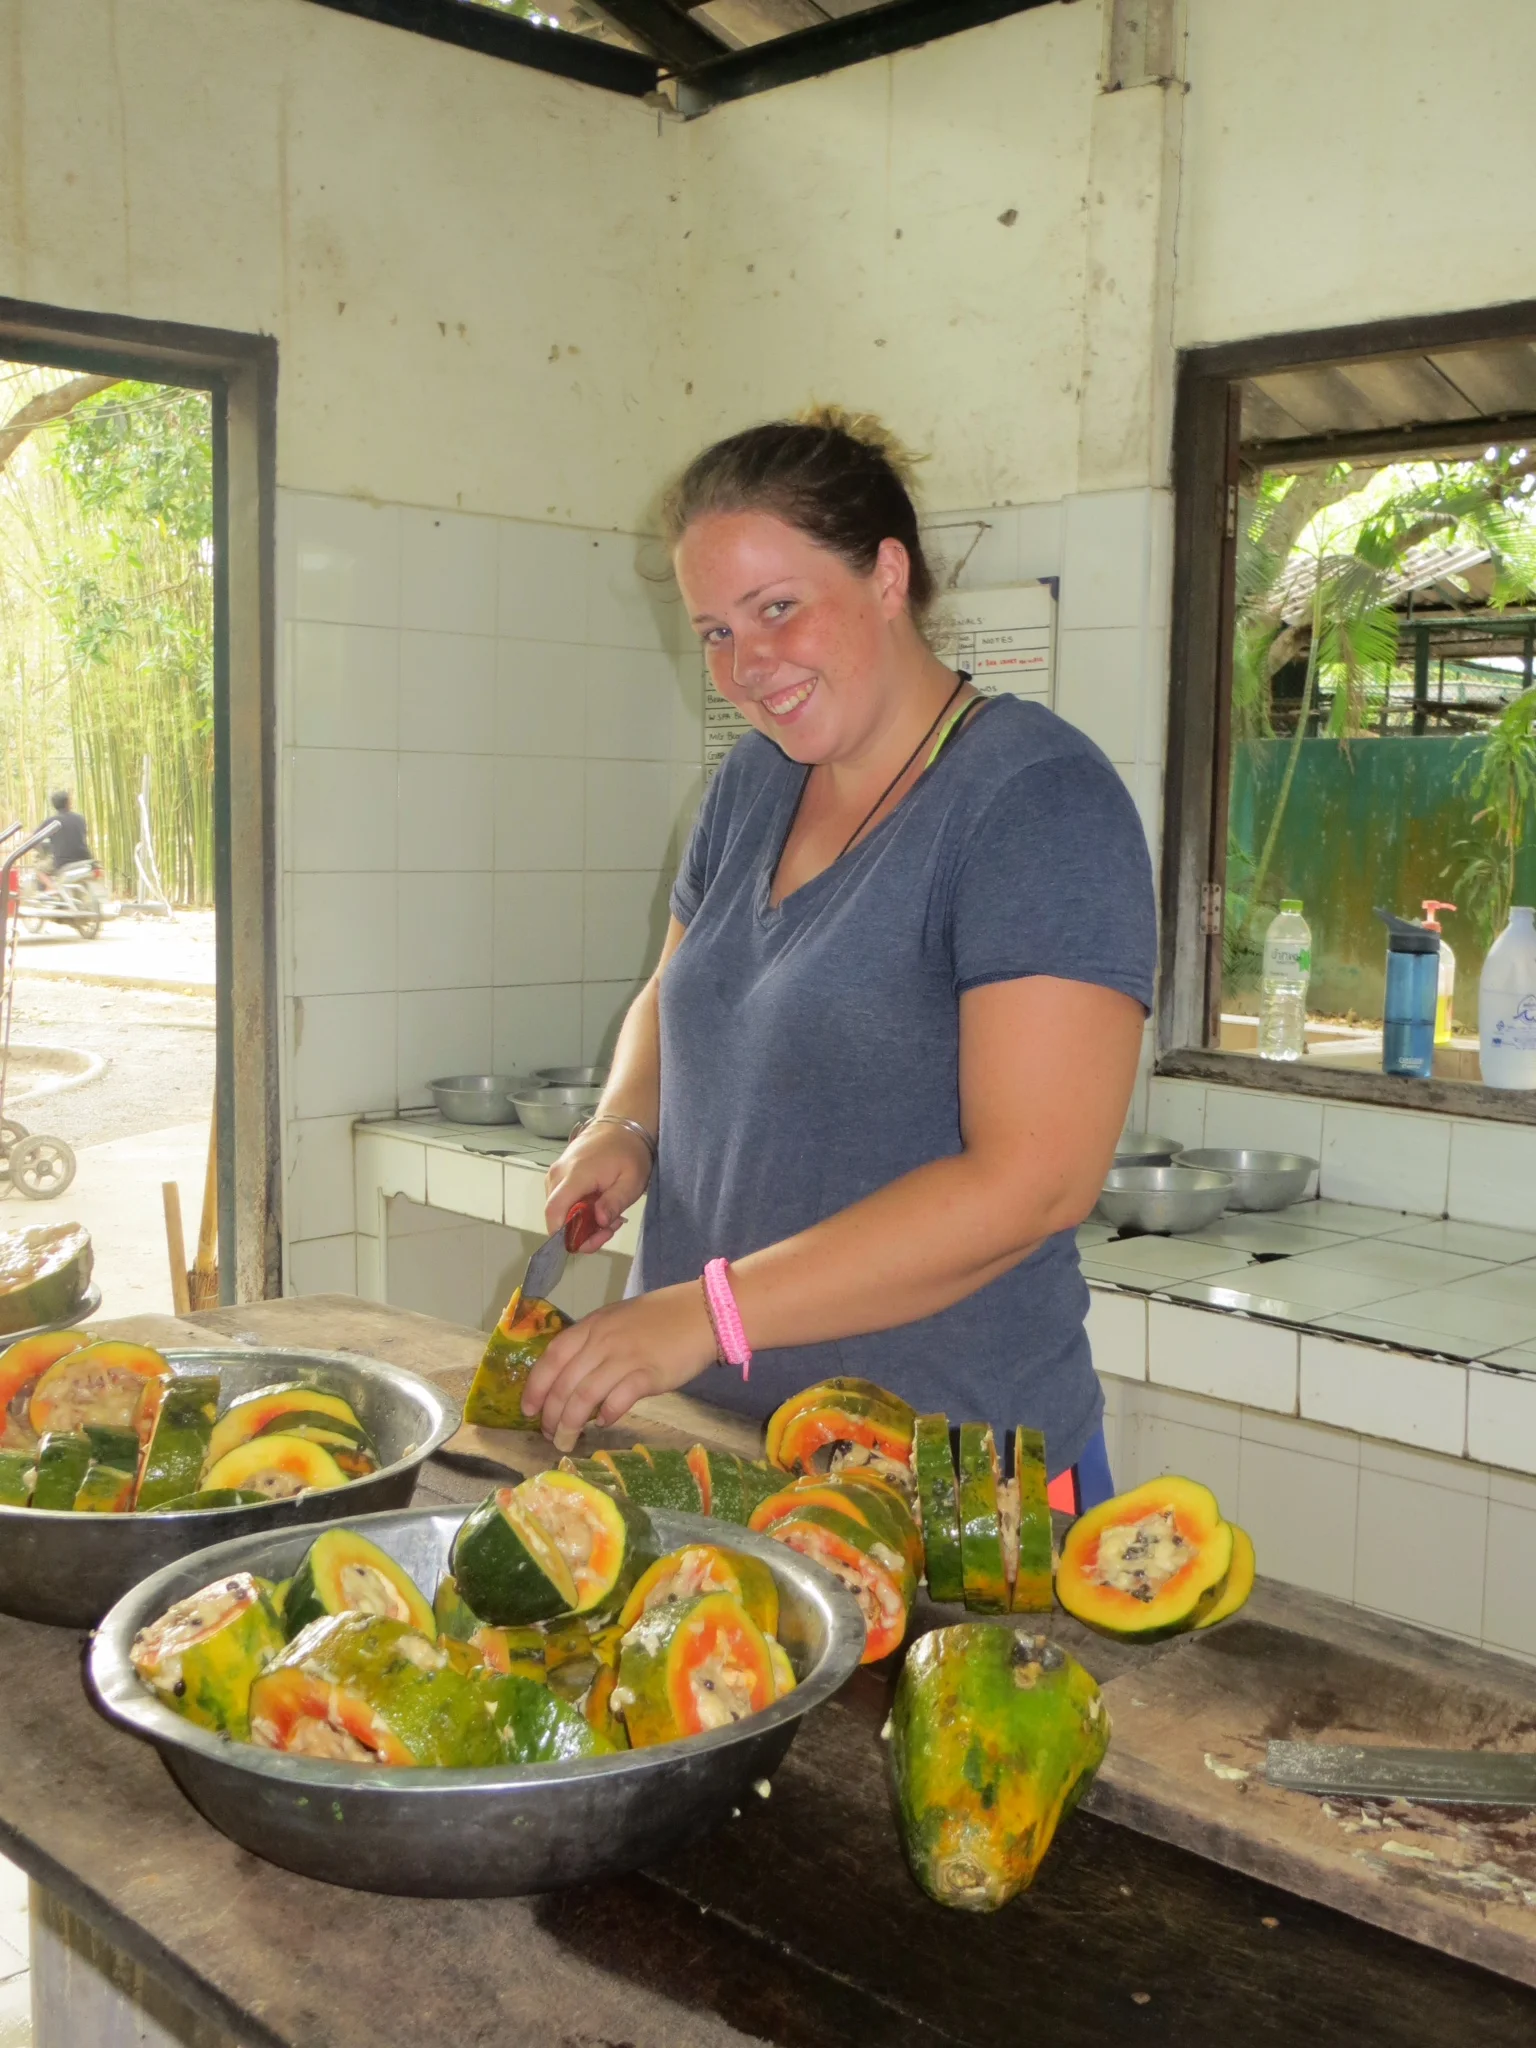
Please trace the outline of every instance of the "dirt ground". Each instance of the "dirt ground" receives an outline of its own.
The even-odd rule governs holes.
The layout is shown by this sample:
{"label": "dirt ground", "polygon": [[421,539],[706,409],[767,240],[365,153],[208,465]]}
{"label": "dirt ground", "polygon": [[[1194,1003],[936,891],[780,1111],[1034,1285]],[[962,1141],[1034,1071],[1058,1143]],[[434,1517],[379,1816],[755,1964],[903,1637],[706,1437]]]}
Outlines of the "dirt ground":
{"label": "dirt ground", "polygon": [[30,1131],[59,1137],[78,1148],[208,1118],[213,1098],[215,1050],[214,995],[192,996],[142,988],[112,988],[68,980],[35,980],[24,974],[18,979],[11,1034],[15,1044],[58,1046],[100,1054],[107,1062],[100,1076],[76,1088],[17,1103],[7,1111]]}

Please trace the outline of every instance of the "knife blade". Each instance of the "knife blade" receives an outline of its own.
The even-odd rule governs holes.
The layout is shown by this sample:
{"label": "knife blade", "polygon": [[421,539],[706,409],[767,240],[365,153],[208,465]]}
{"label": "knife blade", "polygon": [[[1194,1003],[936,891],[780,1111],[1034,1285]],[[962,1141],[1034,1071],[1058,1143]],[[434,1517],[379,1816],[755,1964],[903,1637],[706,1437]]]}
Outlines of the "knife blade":
{"label": "knife blade", "polygon": [[573,1205],[563,1224],[538,1247],[529,1260],[520,1291],[522,1299],[548,1301],[563,1272],[567,1254],[576,1251],[599,1228],[595,1208],[591,1201],[582,1200]]}
{"label": "knife blade", "polygon": [[1272,1786],[1317,1794],[1369,1798],[1398,1798],[1423,1803],[1536,1806],[1536,1754],[1458,1751],[1377,1746],[1331,1746],[1272,1740],[1268,1745],[1264,1780]]}

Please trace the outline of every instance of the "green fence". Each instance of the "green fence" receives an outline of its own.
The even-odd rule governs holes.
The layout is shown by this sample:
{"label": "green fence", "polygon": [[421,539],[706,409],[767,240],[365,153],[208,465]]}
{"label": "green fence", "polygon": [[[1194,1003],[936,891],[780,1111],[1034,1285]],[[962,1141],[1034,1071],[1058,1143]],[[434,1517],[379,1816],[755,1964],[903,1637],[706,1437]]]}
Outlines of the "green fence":
{"label": "green fence", "polygon": [[[1457,767],[1481,745],[1475,738],[1389,736],[1340,742],[1319,738],[1304,741],[1260,909],[1251,916],[1250,943],[1230,950],[1223,1002],[1250,1009],[1257,992],[1258,954],[1272,907],[1282,895],[1301,897],[1313,938],[1313,968],[1308,1007],[1317,1013],[1380,1020],[1384,984],[1385,930],[1373,913],[1376,904],[1413,918],[1426,898],[1456,899],[1455,881],[1470,853],[1456,843],[1473,838],[1473,800],[1454,780]],[[1250,856],[1263,844],[1285,769],[1290,740],[1242,741],[1235,750],[1230,811],[1231,842]],[[1470,917],[1444,914],[1443,928],[1457,961],[1455,1016],[1458,1026],[1475,1030],[1478,981],[1486,949]],[[1536,903],[1536,839],[1533,833],[1519,856],[1515,901]],[[1242,866],[1234,862],[1229,884],[1240,884]]]}

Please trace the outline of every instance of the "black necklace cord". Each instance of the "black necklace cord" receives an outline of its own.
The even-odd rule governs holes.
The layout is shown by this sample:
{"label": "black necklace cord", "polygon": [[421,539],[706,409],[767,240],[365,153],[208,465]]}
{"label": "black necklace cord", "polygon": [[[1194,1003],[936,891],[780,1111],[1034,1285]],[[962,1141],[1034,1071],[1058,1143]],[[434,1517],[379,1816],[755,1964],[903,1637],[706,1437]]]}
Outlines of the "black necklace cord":
{"label": "black necklace cord", "polygon": [[950,708],[966,686],[967,679],[962,676],[911,753],[845,842],[835,859],[841,860],[860,837],[907,773],[939,727]]}

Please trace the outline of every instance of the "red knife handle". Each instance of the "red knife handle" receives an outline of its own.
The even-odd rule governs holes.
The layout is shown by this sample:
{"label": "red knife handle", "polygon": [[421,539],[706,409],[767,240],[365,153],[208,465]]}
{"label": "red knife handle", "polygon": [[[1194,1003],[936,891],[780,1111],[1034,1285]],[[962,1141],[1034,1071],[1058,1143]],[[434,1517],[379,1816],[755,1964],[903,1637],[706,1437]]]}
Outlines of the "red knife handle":
{"label": "red knife handle", "polygon": [[564,1225],[564,1241],[568,1252],[576,1252],[599,1228],[595,1205],[589,1200],[581,1200],[574,1204],[567,1214]]}

